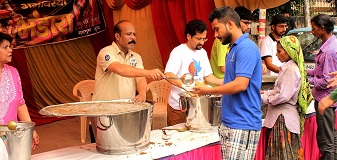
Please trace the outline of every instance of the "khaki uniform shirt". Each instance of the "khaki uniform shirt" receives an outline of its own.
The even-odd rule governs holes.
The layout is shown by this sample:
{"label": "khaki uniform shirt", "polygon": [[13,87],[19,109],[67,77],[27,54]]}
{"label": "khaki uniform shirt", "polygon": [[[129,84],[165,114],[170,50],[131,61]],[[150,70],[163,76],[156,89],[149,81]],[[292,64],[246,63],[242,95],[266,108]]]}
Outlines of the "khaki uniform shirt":
{"label": "khaki uniform shirt", "polygon": [[97,64],[95,78],[95,87],[92,99],[95,101],[103,100],[124,99],[133,99],[136,94],[136,82],[134,78],[123,77],[115,73],[107,70],[109,65],[114,62],[118,62],[122,64],[134,66],[137,68],[144,68],[142,60],[139,54],[129,50],[127,56],[120,50],[115,42],[113,42],[112,45],[106,47],[102,49],[99,53],[97,57]]}

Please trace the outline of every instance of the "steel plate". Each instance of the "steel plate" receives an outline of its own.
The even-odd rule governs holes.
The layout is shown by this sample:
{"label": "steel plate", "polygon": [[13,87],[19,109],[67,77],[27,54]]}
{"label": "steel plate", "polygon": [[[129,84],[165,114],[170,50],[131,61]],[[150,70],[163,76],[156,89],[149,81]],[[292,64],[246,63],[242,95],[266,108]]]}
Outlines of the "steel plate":
{"label": "steel plate", "polygon": [[88,117],[93,116],[93,117],[98,116],[102,116],[106,115],[106,116],[123,114],[126,113],[134,112],[150,108],[154,107],[153,106],[153,105],[149,103],[136,103],[134,102],[130,99],[123,99],[123,100],[101,101],[92,101],[82,102],[68,103],[48,106],[40,110],[39,112],[41,115],[50,116],[90,116]]}

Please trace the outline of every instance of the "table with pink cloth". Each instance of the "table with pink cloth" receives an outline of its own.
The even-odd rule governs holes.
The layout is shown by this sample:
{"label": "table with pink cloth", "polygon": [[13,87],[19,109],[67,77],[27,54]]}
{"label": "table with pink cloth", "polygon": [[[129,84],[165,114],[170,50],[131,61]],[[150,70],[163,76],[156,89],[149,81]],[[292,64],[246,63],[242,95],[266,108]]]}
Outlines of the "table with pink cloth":
{"label": "table with pink cloth", "polygon": [[213,160],[217,160],[221,159],[220,151],[219,138],[216,128],[218,127],[214,126],[214,131],[208,132],[199,133],[187,131],[183,132],[179,132],[174,130],[166,131],[167,135],[171,135],[171,138],[167,140],[163,140],[163,134],[161,130],[152,130],[150,133],[150,145],[147,149],[133,154],[123,155],[107,155],[96,152],[96,144],[88,144],[80,146],[69,147],[51,151],[32,155],[30,160],[82,160],[111,159],[122,160],[126,159],[130,160],[134,159],[135,160],[150,160],[154,159],[171,160],[197,160],[202,159]]}
{"label": "table with pink cloth", "polygon": [[[167,131],[172,137],[168,140],[162,140],[163,135],[161,130],[153,130],[150,134],[150,147],[142,152],[126,155],[106,155],[96,152],[96,144],[86,144],[86,145],[70,147],[32,155],[31,160],[46,160],[44,159],[52,160],[74,160],[79,159],[83,160],[106,159],[135,159],[150,160],[154,159],[171,160],[196,160],[200,159],[215,160],[221,159],[219,137],[217,131],[209,133],[198,133],[186,131],[185,132],[171,131]],[[304,132],[301,140],[305,159],[312,160],[318,160],[320,155],[317,145],[316,136],[317,125],[316,124],[316,117],[313,112],[312,114],[308,115],[305,121],[304,128]],[[265,156],[267,141],[267,128],[262,128],[258,146],[256,153],[255,160],[263,160]],[[173,143],[168,146],[167,143]]]}
{"label": "table with pink cloth", "polygon": [[[308,115],[305,121],[303,134],[301,138],[302,145],[304,154],[304,158],[308,160],[318,160],[321,154],[320,153],[317,145],[316,136],[317,126],[315,113],[311,113],[313,114]],[[255,158],[255,160],[263,160],[265,157],[266,148],[267,144],[267,137],[265,136],[267,133],[267,128],[262,128],[259,142]],[[337,117],[336,120],[337,122]]]}

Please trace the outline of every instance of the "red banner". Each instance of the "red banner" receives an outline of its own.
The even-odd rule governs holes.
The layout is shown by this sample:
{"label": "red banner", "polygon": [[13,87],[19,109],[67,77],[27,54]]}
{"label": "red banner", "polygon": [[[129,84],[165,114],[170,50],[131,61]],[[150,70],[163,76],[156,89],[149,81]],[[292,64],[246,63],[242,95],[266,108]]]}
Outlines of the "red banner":
{"label": "red banner", "polygon": [[50,43],[55,43],[95,34],[105,30],[106,26],[105,24],[100,0],[22,0],[0,0],[1,3],[0,8],[0,31],[9,34],[14,38],[13,43],[13,48],[19,48]]}

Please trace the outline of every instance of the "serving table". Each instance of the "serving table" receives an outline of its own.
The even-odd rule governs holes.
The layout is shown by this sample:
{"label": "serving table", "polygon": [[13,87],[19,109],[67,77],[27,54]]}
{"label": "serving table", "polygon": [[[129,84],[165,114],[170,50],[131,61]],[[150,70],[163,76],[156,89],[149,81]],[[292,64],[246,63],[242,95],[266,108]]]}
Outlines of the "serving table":
{"label": "serving table", "polygon": [[93,160],[112,159],[116,160],[133,159],[137,160],[142,159],[142,160],[163,159],[173,160],[192,159],[202,159],[217,160],[221,159],[220,151],[219,138],[217,130],[217,126],[214,126],[214,131],[210,132],[202,132],[198,133],[189,131],[179,132],[175,130],[166,130],[166,134],[171,137],[166,140],[162,139],[164,138],[162,130],[152,130],[150,133],[150,144],[148,148],[142,151],[140,151],[134,154],[122,155],[107,155],[96,152],[96,145],[95,143],[78,146],[64,148],[60,149],[37,154],[31,155],[31,160]]}

